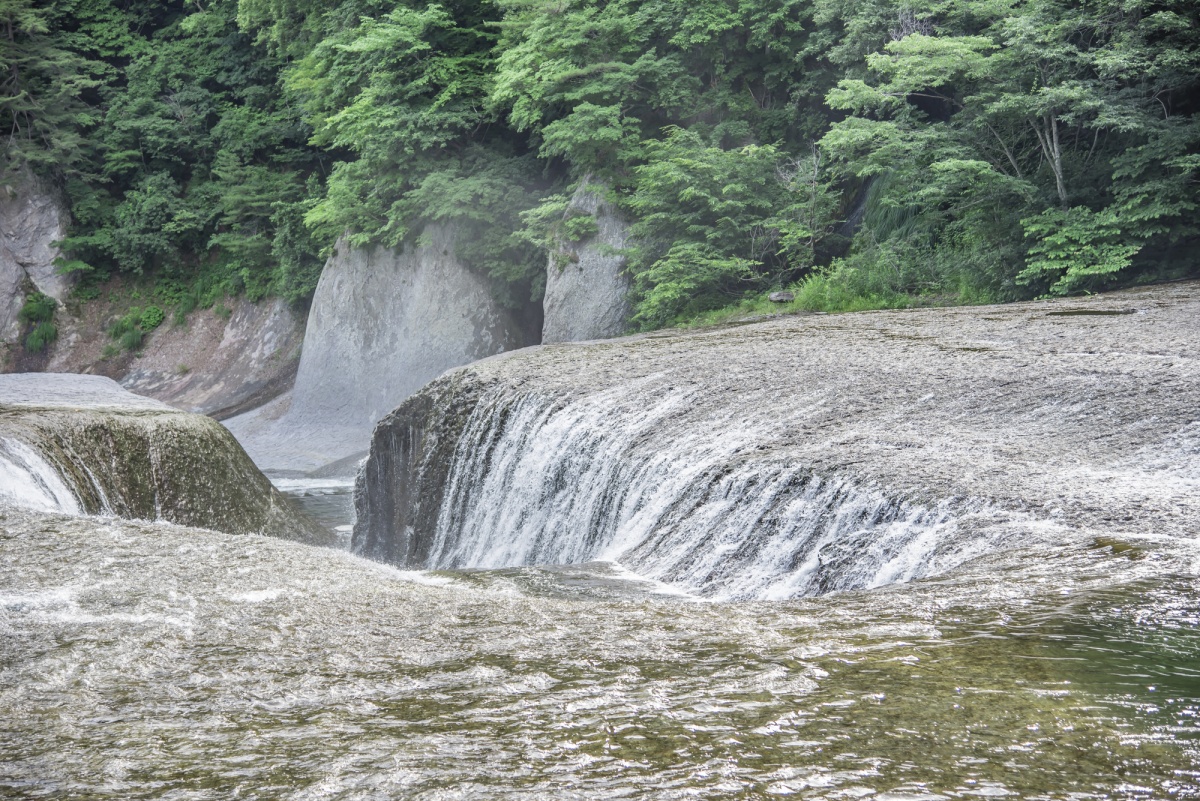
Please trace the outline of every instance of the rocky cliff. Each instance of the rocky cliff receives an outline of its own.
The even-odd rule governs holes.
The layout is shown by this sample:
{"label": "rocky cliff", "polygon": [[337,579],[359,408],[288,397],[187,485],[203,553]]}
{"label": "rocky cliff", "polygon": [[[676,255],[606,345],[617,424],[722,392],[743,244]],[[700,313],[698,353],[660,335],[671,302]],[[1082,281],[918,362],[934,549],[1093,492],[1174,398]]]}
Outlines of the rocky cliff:
{"label": "rocky cliff", "polygon": [[583,213],[595,217],[597,229],[595,234],[578,243],[564,243],[549,259],[544,302],[543,343],[573,342],[614,337],[626,332],[631,311],[629,296],[631,285],[625,270],[625,258],[618,252],[628,245],[629,226],[616,209],[604,199],[605,186],[585,181],[572,198],[568,213]]}
{"label": "rocky cliff", "polygon": [[14,343],[20,334],[17,316],[28,292],[37,291],[61,301],[65,298],[71,286],[70,278],[57,272],[56,260],[60,253],[53,243],[65,238],[70,218],[57,192],[43,181],[24,171],[17,173],[0,174],[0,347]]}
{"label": "rocky cliff", "polygon": [[[213,309],[196,310],[181,327],[167,322],[151,332],[136,353],[112,352],[113,344],[107,330],[131,306],[154,302],[135,300],[137,288],[115,278],[98,299],[84,303],[71,298],[72,277],[58,273],[56,242],[65,238],[70,219],[59,194],[43,180],[25,172],[0,176],[0,372],[40,371],[107,375],[137,393],[160,399],[186,410],[224,417],[252,408],[289,389],[296,370],[305,322],[286,303],[277,299],[254,304],[243,298],[227,299]],[[34,291],[49,295],[60,303],[52,319],[59,336],[44,352],[33,354],[24,351],[18,314],[27,296]]]}
{"label": "rocky cliff", "polygon": [[485,280],[467,268],[454,254],[454,230],[446,226],[431,226],[419,242],[397,251],[380,247],[354,248],[340,242],[324,269],[311,308],[295,385],[290,397],[270,407],[228,421],[228,425],[258,464],[266,468],[306,470],[365,451],[375,422],[405,398],[448,369],[527,344],[519,322],[497,304]]}
{"label": "rocky cliff", "polygon": [[148,334],[138,351],[111,353],[115,347],[107,328],[132,305],[145,302],[130,299],[131,289],[120,284],[110,287],[101,298],[84,303],[69,301],[58,309],[54,318],[60,335],[37,368],[44,372],[100,374],[112,378],[133,392],[167,402],[178,408],[224,419],[266,402],[289,389],[297,369],[304,330],[304,319],[281,299],[266,299],[255,304],[244,298],[224,299],[213,308],[193,311],[182,326],[169,319]]}
{"label": "rocky cliff", "polygon": [[401,565],[440,568],[614,560],[644,575],[714,597],[778,598],[889,583],[931,575],[993,550],[1042,541],[1145,536],[1193,537],[1200,508],[1200,363],[1194,349],[1200,285],[1189,283],[1083,299],[1002,306],[786,317],[737,327],[532,349],[486,360],[449,374],[411,398],[379,424],[357,491],[356,552]]}
{"label": "rocky cliff", "polygon": [[104,377],[60,374],[0,375],[0,504],[68,514],[97,514],[169,522],[239,534],[260,533],[317,544],[330,544],[331,535],[296,511],[252,463],[228,432],[209,417],[181,412],[159,402],[124,391],[116,383]]}

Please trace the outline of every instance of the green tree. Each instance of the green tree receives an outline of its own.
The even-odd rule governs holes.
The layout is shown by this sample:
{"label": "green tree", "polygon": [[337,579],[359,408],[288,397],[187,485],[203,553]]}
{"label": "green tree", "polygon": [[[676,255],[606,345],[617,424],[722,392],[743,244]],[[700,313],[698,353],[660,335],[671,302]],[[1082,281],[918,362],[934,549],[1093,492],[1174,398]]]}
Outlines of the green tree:
{"label": "green tree", "polygon": [[[850,113],[827,134],[822,143],[847,172],[861,178],[888,174],[891,191],[878,202],[911,208],[936,249],[943,234],[953,231],[978,245],[977,252],[984,255],[1001,239],[1028,239],[1029,263],[1019,253],[999,283],[1023,283],[1057,293],[1100,287],[1131,266],[1150,239],[1187,236],[1179,226],[1195,202],[1194,166],[1185,157],[1196,141],[1191,122],[1172,118],[1197,85],[1196,9],[1189,3],[1123,4],[1107,1],[1083,5],[1062,0],[1034,0],[1020,4],[958,3],[932,4],[908,26],[892,30],[891,41],[866,57],[867,76],[843,79],[827,98],[830,106]],[[1146,192],[1151,175],[1164,184],[1152,192]]]}

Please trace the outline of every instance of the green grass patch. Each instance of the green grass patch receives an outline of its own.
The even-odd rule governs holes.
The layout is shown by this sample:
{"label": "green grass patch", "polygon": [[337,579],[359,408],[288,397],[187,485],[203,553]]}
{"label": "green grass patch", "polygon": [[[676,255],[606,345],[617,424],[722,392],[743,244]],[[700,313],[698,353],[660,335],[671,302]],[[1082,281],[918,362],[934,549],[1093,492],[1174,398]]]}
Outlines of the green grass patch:
{"label": "green grass patch", "polygon": [[52,321],[58,304],[53,298],[39,292],[32,292],[26,299],[18,314],[19,321],[30,326],[31,330],[26,337],[24,342],[26,350],[31,353],[40,353],[57,339],[58,330]]}
{"label": "green grass patch", "polygon": [[[147,334],[162,323],[165,318],[165,312],[158,306],[151,305],[144,307],[131,307],[124,315],[113,322],[109,329],[109,335],[124,351],[134,351],[141,347]],[[115,354],[106,353],[105,358]]]}
{"label": "green grass patch", "polygon": [[839,313],[891,309],[985,304],[995,302],[991,297],[971,286],[963,286],[954,291],[922,294],[899,292],[879,287],[863,288],[845,280],[845,274],[816,273],[786,288],[795,296],[791,302],[770,302],[768,292],[748,297],[727,306],[690,316],[677,318],[672,327],[689,328],[717,325],[771,315],[807,312]]}
{"label": "green grass patch", "polygon": [[25,343],[26,350],[32,353],[40,353],[57,339],[58,333],[57,327],[51,322],[44,321],[37,324],[26,338]]}

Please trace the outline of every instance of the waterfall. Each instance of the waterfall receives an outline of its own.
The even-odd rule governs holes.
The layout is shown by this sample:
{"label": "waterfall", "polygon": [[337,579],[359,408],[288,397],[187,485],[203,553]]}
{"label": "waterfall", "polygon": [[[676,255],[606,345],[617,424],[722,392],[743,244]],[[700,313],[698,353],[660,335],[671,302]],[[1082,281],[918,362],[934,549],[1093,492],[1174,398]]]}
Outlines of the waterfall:
{"label": "waterfall", "polygon": [[318,544],[332,544],[332,533],[297,511],[260,473],[227,430],[210,418],[177,410],[156,401],[131,394],[106,377],[65,374],[0,375],[0,508],[19,508],[72,515],[92,515],[167,522],[234,533],[263,533]]}
{"label": "waterfall", "polygon": [[[805,465],[771,455],[772,433],[732,405],[707,427],[698,428],[686,419],[697,399],[686,389],[655,390],[652,379],[589,393],[583,403],[568,396],[527,393],[496,383],[482,393],[458,436],[430,541],[405,553],[426,553],[424,568],[495,568],[520,565],[615,561],[643,575],[711,598],[785,598],[906,581],[945,570],[990,549],[1014,530],[1011,517],[979,502],[952,499],[930,504],[895,497],[845,476],[817,476]],[[407,527],[406,537],[423,536]]]}
{"label": "waterfall", "polygon": [[55,468],[34,449],[16,439],[0,437],[0,504],[8,504],[37,511],[54,512],[77,515],[82,513],[79,501],[65,483]]}

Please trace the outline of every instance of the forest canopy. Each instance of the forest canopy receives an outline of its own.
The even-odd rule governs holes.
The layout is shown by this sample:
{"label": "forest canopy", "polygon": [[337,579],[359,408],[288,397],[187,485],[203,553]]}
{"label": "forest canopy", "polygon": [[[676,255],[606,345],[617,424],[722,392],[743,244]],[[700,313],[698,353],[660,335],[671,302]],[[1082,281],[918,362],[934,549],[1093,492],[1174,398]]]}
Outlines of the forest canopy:
{"label": "forest canopy", "polygon": [[590,175],[633,222],[634,245],[626,255],[635,288],[636,323],[645,329],[672,324],[775,288],[792,286],[815,308],[1011,300],[1197,274],[1200,255],[1197,206],[1200,177],[1200,5],[1190,0],[454,0],[435,2],[384,0],[0,0],[0,125],[5,133],[5,175],[28,167],[60,184],[70,201],[74,221],[63,267],[96,275],[151,274],[183,286],[205,280],[230,290],[302,300],[312,293],[324,257],[338,237],[397,246],[435,220],[455,222],[463,259],[493,278],[498,296],[514,305],[540,297],[549,250],[562,238],[587,233],[567,212],[571,189]]}

